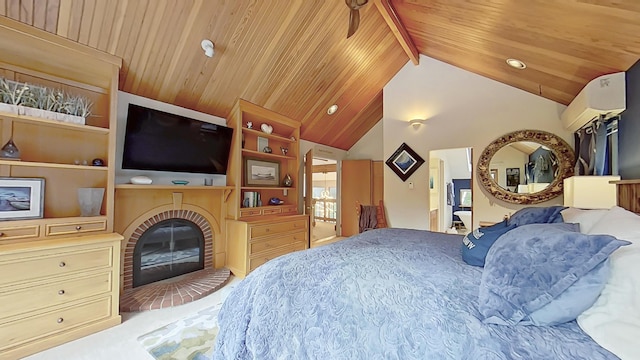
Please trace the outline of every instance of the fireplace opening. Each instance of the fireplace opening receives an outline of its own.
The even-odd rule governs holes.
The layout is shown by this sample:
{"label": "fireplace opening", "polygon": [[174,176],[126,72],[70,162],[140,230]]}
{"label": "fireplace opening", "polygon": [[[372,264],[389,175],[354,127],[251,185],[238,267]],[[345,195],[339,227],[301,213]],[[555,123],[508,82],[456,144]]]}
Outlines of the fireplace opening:
{"label": "fireplace opening", "polygon": [[194,223],[188,220],[176,218],[172,218],[158,222],[145,231],[136,243],[133,255],[133,287],[139,286],[185,274],[191,272],[204,269],[204,236],[202,230]]}

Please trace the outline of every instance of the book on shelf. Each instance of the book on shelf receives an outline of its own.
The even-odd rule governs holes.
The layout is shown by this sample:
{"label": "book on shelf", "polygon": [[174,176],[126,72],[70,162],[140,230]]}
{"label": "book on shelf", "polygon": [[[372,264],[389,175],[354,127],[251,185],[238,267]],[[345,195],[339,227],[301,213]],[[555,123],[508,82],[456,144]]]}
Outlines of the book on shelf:
{"label": "book on shelf", "polygon": [[256,191],[246,191],[244,192],[243,203],[243,207],[255,207],[262,206],[262,202],[261,200],[260,193]]}

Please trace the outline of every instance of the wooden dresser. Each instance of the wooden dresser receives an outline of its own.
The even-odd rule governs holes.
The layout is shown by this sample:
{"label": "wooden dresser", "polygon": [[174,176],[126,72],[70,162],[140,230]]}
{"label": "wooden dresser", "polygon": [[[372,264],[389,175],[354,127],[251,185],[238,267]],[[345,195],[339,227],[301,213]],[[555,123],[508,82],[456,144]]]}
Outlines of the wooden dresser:
{"label": "wooden dresser", "polygon": [[259,217],[254,220],[237,221],[233,220],[227,220],[227,235],[228,239],[227,258],[227,267],[237,276],[242,278],[259,266],[274,258],[294,251],[307,249],[309,240],[308,215],[291,215],[287,216]]}
{"label": "wooden dresser", "polygon": [[[121,59],[55,35],[0,16],[0,75],[6,83],[28,84],[42,101],[42,91],[58,90],[58,97],[81,97],[91,104],[92,114],[86,114],[83,123],[51,119],[26,110],[0,112],[0,147],[11,139],[20,150],[20,159],[0,158],[0,176],[5,181],[29,181],[40,184],[40,190],[29,193],[30,209],[41,210],[11,218],[3,208],[0,224],[0,359],[17,359],[120,323],[119,299],[120,248],[122,236],[113,232],[114,189],[117,92]],[[81,216],[80,189],[96,188],[104,190],[100,209],[89,216]]]}
{"label": "wooden dresser", "polygon": [[0,303],[2,307],[0,314],[0,359],[16,359],[109,327],[119,324],[121,320],[118,312],[119,294],[120,243],[123,238],[117,234],[104,234],[90,237],[78,237],[74,239],[48,240],[2,245],[0,256]]}

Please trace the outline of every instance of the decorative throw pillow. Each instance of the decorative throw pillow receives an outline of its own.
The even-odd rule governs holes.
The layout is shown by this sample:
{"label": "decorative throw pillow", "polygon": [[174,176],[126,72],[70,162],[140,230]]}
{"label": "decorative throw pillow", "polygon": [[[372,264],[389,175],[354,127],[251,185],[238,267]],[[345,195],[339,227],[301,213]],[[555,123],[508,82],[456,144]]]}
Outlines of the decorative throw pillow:
{"label": "decorative throw pillow", "polygon": [[479,266],[484,266],[486,254],[497,239],[502,235],[515,227],[515,225],[508,225],[506,220],[491,226],[479,228],[469,233],[463,238],[462,248],[462,257],[464,261],[470,265]]}
{"label": "decorative throw pillow", "polygon": [[[592,304],[598,298],[601,287],[591,287],[590,301],[574,300],[582,306],[574,309],[571,301],[564,300],[568,308],[562,310],[557,318],[547,314],[534,319],[530,316],[556,299],[581,278],[596,268],[607,259],[610,254],[620,247],[629,243],[607,235],[588,235],[580,233],[578,224],[560,223],[552,224],[531,224],[518,227],[508,232],[498,239],[487,254],[479,294],[479,311],[483,315],[485,323],[508,325],[533,325],[554,324],[568,319],[572,320]],[[583,292],[577,291],[575,296],[588,297]]]}
{"label": "decorative throw pillow", "polygon": [[560,212],[566,207],[560,206],[553,206],[549,207],[528,207],[520,209],[510,217],[509,222],[510,225],[520,226],[528,224],[541,223],[555,223],[564,222]]}
{"label": "decorative throw pillow", "polygon": [[581,314],[577,319],[578,325],[592,338],[600,345],[623,359],[640,359],[640,349],[637,345],[637,340],[640,336],[640,216],[619,207],[613,207],[588,231],[593,234],[605,234],[612,235],[620,239],[631,241],[631,245],[617,250],[610,256],[611,268],[611,273],[600,296],[594,305]]}
{"label": "decorative throw pillow", "polygon": [[571,207],[569,207],[561,211],[561,215],[564,221],[568,223],[578,223],[580,226],[580,232],[588,234],[590,229],[610,210],[608,209],[582,209]]}

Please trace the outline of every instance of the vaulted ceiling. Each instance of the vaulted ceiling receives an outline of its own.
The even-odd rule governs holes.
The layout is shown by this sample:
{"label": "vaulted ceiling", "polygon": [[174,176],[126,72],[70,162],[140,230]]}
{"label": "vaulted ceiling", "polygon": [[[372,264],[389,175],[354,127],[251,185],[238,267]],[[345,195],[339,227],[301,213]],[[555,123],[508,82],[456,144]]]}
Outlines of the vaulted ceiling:
{"label": "vaulted ceiling", "polygon": [[[120,90],[226,118],[235,99],[239,97],[301,121],[303,139],[347,150],[382,117],[382,88],[411,58],[417,62],[419,53],[567,105],[588,81],[602,74],[627,70],[640,56],[640,3],[636,0],[481,0],[373,0],[360,11],[360,29],[347,40],[348,10],[342,0],[0,0],[0,14],[121,57]],[[205,57],[200,45],[201,39],[212,39],[216,53],[212,58]],[[505,65],[506,58],[517,58],[527,63],[527,70],[516,70]],[[325,110],[334,103],[340,107],[336,114],[328,115]]]}

